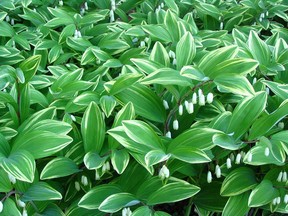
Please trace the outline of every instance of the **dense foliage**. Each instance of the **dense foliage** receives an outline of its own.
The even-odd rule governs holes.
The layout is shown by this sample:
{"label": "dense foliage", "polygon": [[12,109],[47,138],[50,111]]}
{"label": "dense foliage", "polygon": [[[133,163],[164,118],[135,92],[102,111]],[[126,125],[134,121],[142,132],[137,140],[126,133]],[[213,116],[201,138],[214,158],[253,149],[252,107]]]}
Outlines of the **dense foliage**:
{"label": "dense foliage", "polygon": [[287,171],[288,137],[287,123],[288,107],[288,58],[287,1],[277,0],[174,0],[125,0],[120,1],[106,0],[0,0],[0,143],[0,215],[90,216],[105,215],[142,216],[193,215],[195,211],[199,215],[222,214],[228,216],[263,213],[263,215],[288,213]]}

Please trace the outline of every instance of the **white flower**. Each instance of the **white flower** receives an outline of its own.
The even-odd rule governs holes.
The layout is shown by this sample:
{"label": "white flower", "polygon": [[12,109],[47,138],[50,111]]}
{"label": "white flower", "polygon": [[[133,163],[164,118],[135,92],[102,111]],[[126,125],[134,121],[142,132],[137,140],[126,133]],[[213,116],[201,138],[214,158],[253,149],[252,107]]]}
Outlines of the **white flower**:
{"label": "white flower", "polygon": [[12,17],[10,24],[11,22],[12,27],[15,23],[15,22],[13,18]]}
{"label": "white flower", "polygon": [[100,175],[98,170],[96,168],[95,173],[95,180],[100,180]]}
{"label": "white flower", "polygon": [[176,55],[174,51],[170,50],[168,53],[169,57],[175,59],[176,57]]}
{"label": "white flower", "polygon": [[244,151],[241,151],[240,153],[242,158],[244,158],[246,154]]}
{"label": "white flower", "polygon": [[12,175],[9,173],[8,172],[8,177],[11,183],[14,184],[16,183],[16,178]]}
{"label": "white flower", "polygon": [[199,106],[205,106],[205,97],[202,93],[202,95],[200,95],[199,100]]}
{"label": "white flower", "polygon": [[272,201],[272,205],[276,205],[277,203],[277,198],[274,198]]}
{"label": "white flower", "polygon": [[20,207],[24,208],[26,206],[25,202],[24,202],[19,199],[17,201],[17,205]]}
{"label": "white flower", "polygon": [[197,104],[197,95],[194,91],[192,98],[192,102],[193,104]]}
{"label": "white flower", "polygon": [[179,123],[177,119],[176,118],[173,122],[173,128],[174,130],[178,130],[179,128]]}
{"label": "white flower", "polygon": [[213,93],[209,92],[211,93],[208,93],[207,98],[207,103],[209,103],[209,104],[213,102]]}
{"label": "white flower", "polygon": [[75,189],[78,191],[80,191],[80,185],[78,181],[75,181]]}
{"label": "white flower", "polygon": [[160,6],[162,7],[160,8],[164,8],[164,3],[162,2]]}
{"label": "white flower", "polygon": [[111,0],[111,8],[113,11],[116,10],[116,5],[115,0]]}
{"label": "white flower", "polygon": [[281,129],[283,129],[285,125],[284,126],[284,122],[279,122],[277,126]]}
{"label": "white flower", "polygon": [[230,155],[231,162],[232,161],[236,160],[235,159],[235,156],[232,152]]}
{"label": "white flower", "polygon": [[287,181],[287,172],[285,170],[283,173],[282,182],[286,183]]}
{"label": "white flower", "polygon": [[75,116],[71,114],[70,116],[71,120],[75,122],[76,120]]}
{"label": "white flower", "polygon": [[83,8],[81,6],[80,12],[80,14],[82,17],[85,13],[85,8]]}
{"label": "white flower", "polygon": [[242,157],[240,153],[238,153],[236,157],[235,164],[240,164],[241,160],[241,156]]}
{"label": "white flower", "polygon": [[252,83],[252,85],[256,84],[257,80],[256,76],[255,78],[254,76]]}
{"label": "white flower", "polygon": [[171,138],[172,136],[170,131],[169,131],[164,135],[168,138]]}
{"label": "white flower", "polygon": [[265,18],[265,14],[263,12],[262,14],[261,12],[260,17]]}
{"label": "white flower", "polygon": [[159,172],[159,177],[163,180],[167,178],[169,178],[170,174],[170,172],[168,168],[164,165],[163,165]]}
{"label": "white flower", "polygon": [[222,22],[220,22],[220,30],[223,30],[224,23]]}
{"label": "white flower", "polygon": [[78,38],[78,32],[77,28],[74,32],[74,37],[75,39]]}
{"label": "white flower", "polygon": [[173,65],[177,65],[177,61],[176,58],[174,58],[172,63]]}
{"label": "white flower", "polygon": [[185,99],[184,103],[186,111],[188,112],[188,110],[189,102],[186,100]]}
{"label": "white flower", "polygon": [[202,89],[199,89],[198,92],[198,96],[199,98],[202,94],[203,96],[203,92]]}
{"label": "white flower", "polygon": [[269,11],[266,11],[266,16],[269,16]]}
{"label": "white flower", "polygon": [[141,41],[140,43],[140,47],[145,47],[146,45],[144,41]]}
{"label": "white flower", "polygon": [[281,198],[279,197],[276,198],[276,203],[279,205],[281,202]]}
{"label": "white flower", "polygon": [[287,193],[284,197],[284,203],[287,204],[288,202],[288,195]]}
{"label": "white flower", "polygon": [[0,214],[3,210],[3,204],[1,200],[0,203]]}
{"label": "white flower", "polygon": [[132,42],[135,43],[139,42],[138,41],[138,38],[136,37],[134,38],[133,38]]}
{"label": "white flower", "polygon": [[84,4],[85,10],[88,10],[88,3],[86,1]]}
{"label": "white flower", "polygon": [[80,38],[82,37],[82,35],[80,31],[78,29],[77,33],[77,37]]}
{"label": "white flower", "polygon": [[188,110],[187,110],[189,114],[192,114],[194,111],[194,105],[191,101],[188,105]]}
{"label": "white flower", "polygon": [[10,17],[7,15],[5,19],[7,21],[5,22],[10,22]]}
{"label": "white flower", "polygon": [[230,169],[232,167],[231,160],[230,158],[227,158],[226,163],[227,169]]}
{"label": "white flower", "polygon": [[248,152],[247,156],[247,160],[249,163],[252,162],[252,158],[253,156],[251,152]]}
{"label": "white flower", "polygon": [[220,178],[221,176],[221,169],[219,165],[217,164],[215,168],[215,173],[217,178]]}
{"label": "white flower", "polygon": [[167,101],[165,100],[163,100],[163,105],[166,110],[170,109],[169,108],[169,105]]}
{"label": "white flower", "polygon": [[25,209],[23,209],[22,216],[28,216],[27,210]]}
{"label": "white flower", "polygon": [[61,0],[59,2],[59,6],[63,6],[63,1]]}
{"label": "white flower", "polygon": [[267,156],[268,157],[270,153],[270,151],[268,147],[266,147],[265,150],[265,156]]}
{"label": "white flower", "polygon": [[144,43],[148,43],[149,41],[149,37],[145,37],[144,41],[146,42]]}
{"label": "white flower", "polygon": [[277,182],[281,182],[282,181],[283,173],[282,171],[281,171],[278,176],[277,181]]}
{"label": "white flower", "polygon": [[84,175],[82,175],[81,178],[81,183],[85,186],[89,185],[88,184],[88,178]]}
{"label": "white flower", "polygon": [[267,86],[265,90],[267,94],[268,96],[270,94],[270,90]]}
{"label": "white flower", "polygon": [[207,176],[207,182],[210,183],[212,182],[212,175],[211,171],[208,171]]}
{"label": "white flower", "polygon": [[124,208],[122,211],[122,216],[131,216],[132,214],[132,212],[129,207],[128,208]]}
{"label": "white flower", "polygon": [[110,17],[110,22],[114,22],[115,21],[114,12],[113,10],[110,10],[110,15],[109,13]]}
{"label": "white flower", "polygon": [[178,111],[180,116],[183,115],[183,105],[181,103],[178,108]]}
{"label": "white flower", "polygon": [[110,168],[110,164],[108,160],[105,164],[106,168],[106,171],[110,171],[111,167]]}

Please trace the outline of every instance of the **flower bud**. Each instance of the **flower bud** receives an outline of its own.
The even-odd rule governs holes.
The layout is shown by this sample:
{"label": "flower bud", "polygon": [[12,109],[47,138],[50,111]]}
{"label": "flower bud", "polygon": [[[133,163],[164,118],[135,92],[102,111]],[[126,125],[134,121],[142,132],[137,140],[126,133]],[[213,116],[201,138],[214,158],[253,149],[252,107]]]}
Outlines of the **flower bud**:
{"label": "flower bud", "polygon": [[171,138],[172,136],[170,131],[169,131],[164,135],[168,138]]}
{"label": "flower bud", "polygon": [[132,216],[132,212],[129,207],[128,208],[124,208],[122,211],[122,216]]}
{"label": "flower bud", "polygon": [[205,106],[205,97],[202,93],[202,95],[200,95],[199,100],[199,106]]}
{"label": "flower bud", "polygon": [[277,126],[281,129],[284,129],[284,125],[285,127],[284,122],[279,122]]}
{"label": "flower bud", "polygon": [[274,198],[272,201],[272,205],[276,205],[277,203],[277,198]]}
{"label": "flower bud", "polygon": [[77,33],[77,37],[80,38],[82,37],[82,35],[80,31],[78,29]]}
{"label": "flower bud", "polygon": [[174,53],[171,49],[168,54],[170,58],[176,59],[174,58],[176,58],[175,51]]}
{"label": "flower bud", "polygon": [[232,167],[231,160],[230,158],[227,158],[226,163],[227,169],[230,169]]}
{"label": "flower bud", "polygon": [[266,11],[266,16],[269,16],[269,11]]}
{"label": "flower bud", "polygon": [[268,147],[266,147],[265,150],[265,156],[268,157],[270,153],[270,151]]}
{"label": "flower bud", "polygon": [[211,93],[208,93],[207,98],[207,103],[211,104],[213,101],[213,93],[209,92]]}
{"label": "flower bud", "polygon": [[95,173],[95,180],[100,180],[100,175],[98,170],[96,168]]}
{"label": "flower bud", "polygon": [[9,173],[8,172],[8,177],[11,183],[14,184],[16,183],[16,178],[12,175]]}
{"label": "flower bud", "polygon": [[184,103],[186,111],[188,112],[188,107],[189,103],[186,99],[184,102]]}
{"label": "flower bud", "polygon": [[24,202],[19,199],[17,201],[17,205],[20,207],[24,208],[26,206],[25,202]]}
{"label": "flower bud", "polygon": [[25,209],[23,209],[22,216],[28,216],[27,210]]}
{"label": "flower bud", "polygon": [[80,11],[80,15],[83,16],[85,13],[85,8],[81,7]]}
{"label": "flower bud", "polygon": [[263,20],[263,18],[261,16],[259,19],[259,22],[262,22]]}
{"label": "flower bud", "polygon": [[202,89],[199,89],[198,92],[198,96],[199,98],[202,94],[203,96],[203,92]]}
{"label": "flower bud", "polygon": [[163,105],[166,110],[170,109],[169,108],[169,105],[167,101],[165,100],[163,100]]}
{"label": "flower bud", "polygon": [[1,200],[0,203],[0,214],[3,210],[3,204]]}
{"label": "flower bud", "polygon": [[138,38],[136,37],[132,39],[133,44],[134,43],[137,43],[138,42]]}
{"label": "flower bud", "polygon": [[159,177],[163,180],[167,178],[169,178],[170,174],[170,172],[168,168],[164,165],[163,165],[159,172]]}
{"label": "flower bud", "polygon": [[5,19],[7,21],[5,22],[10,22],[10,17],[7,15]]}
{"label": "flower bud", "polygon": [[256,76],[255,78],[254,76],[252,83],[252,85],[256,84],[257,80]]}
{"label": "flower bud", "polygon": [[238,153],[236,157],[235,164],[240,164],[241,160],[241,156],[242,157],[240,153]]}
{"label": "flower bud", "polygon": [[75,181],[74,185],[75,183],[75,189],[78,191],[80,191],[80,185],[78,181]]}
{"label": "flower bud", "polygon": [[11,22],[12,27],[15,23],[15,22],[13,18],[12,17],[10,24]]}
{"label": "flower bud", "polygon": [[286,183],[287,181],[287,172],[285,171],[284,170],[282,178],[282,182]]}
{"label": "flower bud", "polygon": [[78,38],[78,32],[77,28],[74,32],[74,37],[75,39]]}
{"label": "flower bud", "polygon": [[88,178],[86,176],[82,175],[81,179],[81,183],[85,186],[89,185],[88,184]]}
{"label": "flower bud", "polygon": [[161,8],[164,8],[164,3],[163,2],[160,4]]}
{"label": "flower bud", "polygon": [[149,37],[145,37],[144,40],[145,43],[148,43],[149,41]]}
{"label": "flower bud", "polygon": [[174,58],[172,63],[173,65],[177,65],[177,61],[176,58]]}
{"label": "flower bud", "polygon": [[179,123],[177,119],[176,118],[173,122],[173,128],[174,130],[178,130],[179,128]]}
{"label": "flower bud", "polygon": [[267,86],[265,90],[267,94],[268,96],[270,94],[270,90]]}
{"label": "flower bud", "polygon": [[59,2],[59,6],[63,6],[63,1],[61,0]]}
{"label": "flower bud", "polygon": [[288,204],[288,195],[287,193],[284,197],[284,203],[287,204]]}
{"label": "flower bud", "polygon": [[208,171],[207,176],[207,182],[210,183],[212,182],[212,175],[211,171]]}
{"label": "flower bud", "polygon": [[145,47],[146,45],[144,41],[141,41],[140,43],[140,47]]}
{"label": "flower bud", "polygon": [[232,161],[236,160],[235,159],[235,156],[232,152],[230,155],[231,162]]}
{"label": "flower bud", "polygon": [[108,160],[105,164],[106,168],[106,171],[110,171],[111,167],[110,168],[110,164]]}
{"label": "flower bud", "polygon": [[276,199],[276,204],[280,205],[279,204],[281,203],[281,199],[282,198],[278,197]]}
{"label": "flower bud", "polygon": [[223,30],[224,24],[223,22],[220,22],[220,30]]}
{"label": "flower bud", "polygon": [[86,2],[85,1],[84,6],[85,10],[88,10],[88,3]]}
{"label": "flower bud", "polygon": [[110,22],[114,22],[115,21],[114,12],[113,10],[110,10],[110,15],[109,13],[110,17]]}
{"label": "flower bud", "polygon": [[71,120],[75,122],[76,120],[75,116],[71,114],[70,116]]}
{"label": "flower bud", "polygon": [[194,111],[194,105],[191,101],[188,105],[188,111],[187,109],[188,114],[192,114]]}
{"label": "flower bud", "polygon": [[219,165],[217,164],[215,168],[215,173],[217,178],[220,178],[221,176],[221,169]]}
{"label": "flower bud", "polygon": [[251,152],[248,152],[247,156],[247,160],[249,163],[252,162],[252,158],[253,156]]}
{"label": "flower bud", "polygon": [[197,95],[195,91],[192,96],[192,102],[193,104],[197,104]]}
{"label": "flower bud", "polygon": [[281,182],[282,181],[283,173],[282,171],[281,171],[278,176],[277,181],[277,182]]}
{"label": "flower bud", "polygon": [[180,116],[183,115],[183,105],[181,103],[178,108],[178,112]]}

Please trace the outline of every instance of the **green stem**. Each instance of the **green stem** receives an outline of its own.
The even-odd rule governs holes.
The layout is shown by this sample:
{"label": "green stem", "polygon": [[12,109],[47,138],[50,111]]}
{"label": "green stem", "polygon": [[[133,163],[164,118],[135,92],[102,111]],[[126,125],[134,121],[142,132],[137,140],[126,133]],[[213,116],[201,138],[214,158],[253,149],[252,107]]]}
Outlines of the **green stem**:
{"label": "green stem", "polygon": [[186,208],[185,212],[185,216],[189,216],[190,215],[193,204],[193,197],[189,199],[189,202],[187,207]]}

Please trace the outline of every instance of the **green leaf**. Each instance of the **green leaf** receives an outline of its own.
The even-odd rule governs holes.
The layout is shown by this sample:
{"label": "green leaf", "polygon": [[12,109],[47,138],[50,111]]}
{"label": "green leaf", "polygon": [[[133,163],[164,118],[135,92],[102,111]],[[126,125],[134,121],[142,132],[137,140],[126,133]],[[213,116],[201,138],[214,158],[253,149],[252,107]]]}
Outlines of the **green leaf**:
{"label": "green leaf", "polygon": [[220,134],[215,134],[212,139],[214,144],[224,149],[232,150],[236,150],[241,148],[244,146],[237,144],[236,145],[235,139],[234,141],[233,136],[229,136],[229,135],[222,133],[218,133]]}
{"label": "green leaf", "polygon": [[266,80],[263,80],[262,83],[263,83],[272,90],[272,92],[282,99],[283,100],[284,100],[288,99],[288,93],[287,95],[288,89],[288,85],[286,84],[281,84],[279,83]]}
{"label": "green leaf", "polygon": [[119,100],[120,104],[124,104],[124,105],[130,102],[132,102],[133,105],[135,109],[136,114],[137,114],[146,118],[153,121],[160,122],[164,122],[166,117],[166,113],[163,105],[161,100],[160,99],[152,90],[145,86],[140,84],[134,84],[128,88],[116,94],[115,97]]}
{"label": "green leaf", "polygon": [[148,166],[152,166],[161,162],[165,161],[169,159],[171,155],[169,153],[168,155],[162,150],[151,150],[153,151],[149,151],[145,156],[145,161],[147,165]]}
{"label": "green leaf", "polygon": [[[261,181],[261,182],[258,186],[253,189],[249,197],[248,203],[249,207],[259,207],[265,205],[269,203],[275,198],[279,196],[279,193],[277,189],[273,187],[273,185],[271,181],[265,179]],[[270,193],[267,193],[268,192]]]}
{"label": "green leaf", "polygon": [[142,29],[150,35],[152,39],[156,41],[158,40],[162,42],[171,42],[172,40],[172,38],[168,30],[161,25],[141,25]]}
{"label": "green leaf", "polygon": [[156,42],[155,45],[154,45],[149,58],[152,61],[157,62],[167,67],[169,67],[170,63],[169,55],[164,47],[160,42]]}
{"label": "green leaf", "polygon": [[7,13],[3,11],[1,11],[0,14],[0,21],[3,21],[4,19],[7,15]]}
{"label": "green leaf", "polygon": [[255,173],[251,168],[245,167],[241,167],[235,169],[227,175],[223,182],[220,192],[221,196],[235,196],[244,193],[244,192],[254,188],[257,184],[256,180]]}
{"label": "green leaf", "polygon": [[182,76],[192,79],[192,80],[203,81],[206,79],[205,75],[199,70],[193,66],[185,66],[181,69],[180,73]]}
{"label": "green leaf", "polygon": [[235,196],[231,196],[225,206],[223,212],[223,216],[238,215],[245,215],[249,210],[248,204],[248,200],[250,192],[246,192]]}
{"label": "green leaf", "polygon": [[32,183],[34,179],[35,167],[36,167],[34,158],[33,157],[28,151],[22,150],[21,151],[15,152],[10,154],[8,158],[3,158],[1,162],[1,165],[4,170],[8,173],[9,173],[17,179],[21,181]]}
{"label": "green leaf", "polygon": [[151,60],[145,59],[140,59],[132,58],[131,61],[136,65],[139,70],[145,74],[149,74],[153,72],[158,69],[162,68],[164,66],[160,64]]}
{"label": "green leaf", "polygon": [[215,66],[216,68],[218,64],[220,64],[226,60],[228,60],[234,58],[238,52],[238,50],[237,46],[225,46],[227,47],[219,48],[207,53],[207,54],[202,57],[198,64],[198,68],[208,77],[211,79],[214,79],[218,74],[219,76],[219,71],[217,74],[214,70]]}
{"label": "green leaf", "polygon": [[122,124],[125,132],[129,138],[138,143],[148,147],[155,150],[163,148],[162,147],[162,143],[160,139],[150,126],[146,123],[142,121],[138,120],[126,120],[122,122]]}
{"label": "green leaf", "polygon": [[180,75],[179,71],[169,68],[161,68],[150,74],[143,79],[141,81],[142,84],[148,85],[152,84],[169,85],[187,86],[191,86],[192,84],[191,80],[185,77]]}
{"label": "green leaf", "polygon": [[210,162],[211,160],[207,154],[202,150],[196,148],[186,147],[175,147],[170,153],[173,155],[171,156],[179,160],[183,161],[187,163],[193,164],[204,163]]}
{"label": "green leaf", "polygon": [[54,133],[49,131],[38,130],[34,130],[26,133],[18,134],[12,146],[12,152],[15,152],[19,150],[25,150],[29,152],[33,155],[35,159],[46,157],[52,155],[61,150],[71,143],[72,142],[72,138],[66,135],[62,135]]}
{"label": "green leaf", "polygon": [[74,50],[83,52],[88,48],[92,46],[93,46],[91,42],[86,39],[82,37],[81,38],[67,37],[66,42],[68,46]]}
{"label": "green leaf", "polygon": [[62,197],[61,193],[60,193],[48,184],[45,182],[38,182],[33,184],[28,188],[27,192],[26,190],[21,198],[21,199],[23,202],[34,201],[38,201],[57,200],[61,200],[62,198]]}
{"label": "green leaf", "polygon": [[194,185],[188,184],[190,183],[180,182],[175,182],[173,183],[169,183],[163,186],[154,192],[148,197],[147,201],[147,205],[154,205],[164,203],[171,203],[180,201],[188,198],[193,196],[199,192],[200,188]]}
{"label": "green leaf", "polygon": [[285,100],[274,112],[268,115],[266,115],[256,120],[254,124],[252,126],[249,135],[249,140],[252,140],[260,136],[262,136],[266,134],[270,129],[282,119],[286,116],[288,115],[288,100]]}
{"label": "green leaf", "polygon": [[113,150],[111,156],[111,162],[114,169],[118,174],[122,174],[125,170],[129,163],[130,157],[128,153],[125,149],[120,149],[122,150]]}
{"label": "green leaf", "polygon": [[6,172],[2,169],[0,171],[0,190],[3,194],[3,192],[8,192],[12,190],[13,188],[11,183]]}
{"label": "green leaf", "polygon": [[152,216],[153,214],[152,210],[147,206],[142,206],[133,211],[132,216],[144,216],[142,215],[148,216]]}
{"label": "green leaf", "polygon": [[125,207],[132,206],[139,203],[140,201],[135,198],[132,194],[128,193],[119,193],[111,195],[104,200],[99,207],[99,210],[105,212],[109,213],[113,213],[116,212]]}
{"label": "green leaf", "polygon": [[142,76],[143,75],[137,74],[125,74],[121,76],[113,83],[113,84],[110,90],[109,89],[109,93],[113,95],[118,93],[123,90],[129,87],[139,80]]}
{"label": "green leaf", "polygon": [[4,21],[0,22],[0,30],[1,28],[0,36],[5,37],[13,37],[13,36],[15,33],[14,29],[6,22],[2,22]]}
{"label": "green leaf", "polygon": [[107,185],[103,184],[89,190],[81,199],[78,204],[81,207],[87,209],[98,209],[100,205],[105,199],[111,195],[115,194],[120,193],[122,192],[120,188],[118,186],[110,184],[111,185]]}
{"label": "green leaf", "polygon": [[214,82],[217,86],[220,92],[225,92],[232,93],[238,95],[248,96],[252,96],[256,93],[255,92],[252,85],[250,83],[246,77],[240,75],[232,74],[228,74],[230,75],[224,74],[226,75],[218,75],[214,80]]}
{"label": "green leaf", "polygon": [[19,109],[16,107],[18,107],[16,102],[13,97],[9,94],[5,92],[1,91],[0,92],[0,99],[1,103],[8,103],[12,105],[15,111],[16,110]]}
{"label": "green leaf", "polygon": [[87,169],[91,170],[95,170],[96,169],[101,168],[106,161],[108,157],[108,156],[101,157],[98,153],[94,152],[89,152],[85,155],[84,159],[84,163],[87,168]]}
{"label": "green leaf", "polygon": [[101,108],[105,114],[107,118],[108,117],[112,114],[112,113],[117,103],[113,97],[111,96],[109,96],[105,95],[100,98],[100,104]]}
{"label": "green leaf", "polygon": [[177,68],[179,71],[183,66],[191,64],[196,54],[196,47],[193,36],[192,35],[190,32],[186,32],[181,38],[179,42],[177,43],[176,50]]}
{"label": "green leaf", "polygon": [[0,133],[0,144],[1,142],[0,149],[0,161],[2,157],[8,157],[9,153],[10,155],[10,150],[11,148],[8,142],[4,136],[3,137],[2,133]]}
{"label": "green leaf", "polygon": [[38,69],[41,59],[41,55],[35,55],[30,57],[24,61],[19,65],[20,69],[23,71],[25,78],[25,83],[29,82],[31,79],[35,74]]}
{"label": "green leaf", "polygon": [[239,139],[249,128],[252,124],[262,112],[265,109],[266,105],[267,96],[266,92],[258,92],[252,97],[247,97],[242,100],[235,108],[232,115],[230,123],[228,127],[228,133],[234,133],[233,137],[234,136],[235,140]]}
{"label": "green leaf", "polygon": [[258,60],[259,64],[264,65],[269,65],[270,63],[271,53],[269,48],[267,44],[259,38],[258,34],[254,31],[251,31],[249,35],[248,42],[248,46],[254,59]]}
{"label": "green leaf", "polygon": [[81,131],[83,139],[85,152],[93,151],[100,152],[102,148],[105,136],[105,123],[101,112],[99,108],[96,103],[92,102],[91,102],[89,106],[87,108],[84,114],[81,124]]}
{"label": "green leaf", "polygon": [[[178,29],[177,20],[178,17],[170,10],[167,10],[167,11],[164,18],[164,23],[167,29],[171,36],[172,41],[174,42],[179,41],[179,35],[178,31],[175,30]],[[158,33],[159,35],[159,32]]]}
{"label": "green leaf", "polygon": [[178,148],[191,148],[203,150],[210,149],[214,147],[215,146],[212,141],[212,139],[213,135],[220,132],[220,131],[208,128],[192,128],[182,133],[174,139],[171,142],[168,147],[167,152],[171,153],[172,152]]}
{"label": "green leaf", "polygon": [[3,210],[0,214],[2,216],[6,216],[11,215],[16,216],[20,216],[22,215],[18,209],[15,202],[11,198],[7,198],[7,200],[6,198],[3,204]]}
{"label": "green leaf", "polygon": [[75,162],[68,158],[64,157],[58,157],[54,159],[50,161],[49,161],[43,169],[40,175],[40,179],[42,180],[47,179],[51,179],[58,178],[71,175],[80,171],[75,163]]}
{"label": "green leaf", "polygon": [[23,85],[25,86],[21,89],[20,98],[20,107],[19,105],[20,119],[22,123],[29,115],[30,103],[30,90],[29,85]]}

